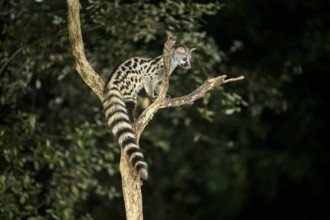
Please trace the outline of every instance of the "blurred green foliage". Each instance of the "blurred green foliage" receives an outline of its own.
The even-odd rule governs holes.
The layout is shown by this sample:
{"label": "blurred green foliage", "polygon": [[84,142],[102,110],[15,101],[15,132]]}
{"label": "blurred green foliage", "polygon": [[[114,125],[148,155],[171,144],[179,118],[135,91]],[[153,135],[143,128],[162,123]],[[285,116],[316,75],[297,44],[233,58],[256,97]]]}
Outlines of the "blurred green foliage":
{"label": "blurred green foliage", "polygon": [[[329,16],[323,1],[263,1],[259,0],[198,3],[191,1],[117,1],[86,0],[82,2],[81,15],[86,54],[93,67],[106,78],[114,66],[133,56],[160,56],[166,37],[174,37],[178,42],[199,49],[193,54],[192,71],[177,70],[171,77],[169,96],[174,97],[187,94],[209,77],[225,74],[229,77],[245,75],[245,80],[216,88],[193,105],[160,110],[142,135],[141,144],[150,165],[150,180],[143,185],[145,219],[265,219],[294,218],[307,219],[322,216],[329,217],[324,201],[329,198],[329,166],[327,162],[328,148],[324,147],[324,127],[329,121],[326,105],[325,96],[329,74],[326,73],[330,47]],[[0,51],[0,219],[125,219],[118,169],[119,149],[106,125],[101,105],[96,97],[83,82],[73,68],[73,64],[66,26],[66,1],[24,0],[0,1],[0,22],[1,28]],[[141,94],[139,112],[148,100]]]}

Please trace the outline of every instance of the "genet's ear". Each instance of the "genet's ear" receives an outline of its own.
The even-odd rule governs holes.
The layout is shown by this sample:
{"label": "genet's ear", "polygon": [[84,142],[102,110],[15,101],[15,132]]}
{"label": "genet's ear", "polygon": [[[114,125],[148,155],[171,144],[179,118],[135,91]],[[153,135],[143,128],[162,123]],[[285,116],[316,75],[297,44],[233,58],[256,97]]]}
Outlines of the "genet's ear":
{"label": "genet's ear", "polygon": [[181,53],[185,53],[185,48],[181,46],[179,46],[175,48],[175,52]]}
{"label": "genet's ear", "polygon": [[198,49],[196,48],[191,48],[190,51],[190,53]]}

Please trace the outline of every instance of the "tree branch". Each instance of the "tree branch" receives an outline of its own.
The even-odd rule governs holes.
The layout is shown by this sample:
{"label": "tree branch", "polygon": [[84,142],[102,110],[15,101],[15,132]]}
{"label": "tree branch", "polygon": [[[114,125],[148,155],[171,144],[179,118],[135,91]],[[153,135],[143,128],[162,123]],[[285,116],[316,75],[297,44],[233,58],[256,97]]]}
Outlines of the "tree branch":
{"label": "tree branch", "polygon": [[220,76],[206,80],[202,85],[195,90],[189,94],[181,97],[173,98],[168,98],[163,101],[160,105],[160,108],[175,107],[180,106],[186,104],[193,104],[194,101],[201,98],[202,97],[210,90],[217,86],[231,82],[232,82],[244,79],[244,76],[242,76],[225,80],[226,76],[227,75],[222,75],[224,76]]}
{"label": "tree branch", "polygon": [[[68,26],[69,36],[73,53],[75,68],[81,77],[84,81],[93,91],[99,98],[102,103],[104,98],[103,96],[104,82],[100,76],[95,71],[91,66],[87,60],[85,55],[81,30],[80,19],[80,13],[79,15],[80,5],[79,0],[67,0],[68,8],[67,16],[68,18]],[[120,166],[120,171],[122,179],[122,185],[123,195],[125,204],[126,220],[143,220],[143,215],[141,186],[140,179],[136,175],[133,170],[129,162],[126,154],[121,153]]]}
{"label": "tree branch", "polygon": [[168,92],[169,82],[169,75],[171,63],[170,54],[171,50],[175,43],[175,41],[171,39],[169,39],[164,43],[163,58],[164,65],[162,83],[159,94],[155,101],[146,109],[144,110],[134,125],[138,140],[143,131],[145,127],[151,120],[160,107],[160,104],[163,103],[166,98],[167,90]]}
{"label": "tree branch", "polygon": [[[160,108],[175,107],[180,106],[186,104],[193,104],[194,101],[202,97],[210,90],[217,86],[231,82],[238,81],[244,79],[244,76],[228,79],[226,81],[226,75],[220,76],[206,80],[202,85],[188,95],[183,96],[175,98],[166,98],[166,93],[168,89],[169,85],[169,72],[170,60],[164,59],[164,71],[163,82],[161,86],[160,94],[154,102],[144,110],[140,116],[135,124],[135,131],[139,137],[148,123],[152,120],[153,117]],[[175,42],[171,40],[169,40],[165,43],[164,56],[169,50],[168,46],[172,45],[173,46]]]}
{"label": "tree branch", "polygon": [[103,94],[104,82],[100,76],[100,75],[96,73],[87,60],[83,44],[80,21],[80,5],[79,0],[67,0],[68,8],[67,16],[68,18],[68,26],[69,36],[73,53],[74,60],[74,64],[75,68],[81,77],[84,81],[93,91],[97,95],[102,102],[103,100]]}

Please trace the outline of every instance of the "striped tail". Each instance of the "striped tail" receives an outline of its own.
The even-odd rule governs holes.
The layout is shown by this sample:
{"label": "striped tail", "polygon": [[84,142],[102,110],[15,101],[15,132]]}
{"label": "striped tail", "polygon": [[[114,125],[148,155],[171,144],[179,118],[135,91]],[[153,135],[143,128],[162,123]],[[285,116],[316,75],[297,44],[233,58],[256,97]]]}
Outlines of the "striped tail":
{"label": "striped tail", "polygon": [[132,125],[129,118],[123,97],[119,90],[115,87],[109,89],[106,87],[104,91],[104,98],[103,105],[105,112],[107,123],[110,127],[115,138],[118,142],[123,152],[127,155],[132,166],[136,172],[142,179],[147,180],[148,176],[148,168],[147,164],[144,159],[143,153],[137,144],[136,137],[133,131]]}

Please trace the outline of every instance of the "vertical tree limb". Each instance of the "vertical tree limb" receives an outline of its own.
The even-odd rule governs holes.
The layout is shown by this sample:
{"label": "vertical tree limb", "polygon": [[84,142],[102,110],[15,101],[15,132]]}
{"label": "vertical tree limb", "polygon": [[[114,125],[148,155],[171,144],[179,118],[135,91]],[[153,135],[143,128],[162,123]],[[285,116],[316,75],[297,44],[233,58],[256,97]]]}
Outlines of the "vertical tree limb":
{"label": "vertical tree limb", "polygon": [[69,36],[73,54],[74,60],[74,64],[75,68],[81,77],[84,81],[93,91],[97,95],[102,102],[103,100],[103,94],[104,82],[99,74],[96,73],[87,60],[84,49],[82,35],[81,31],[80,14],[80,4],[79,0],[67,0],[68,10],[67,14],[68,22],[68,26]]}
{"label": "vertical tree limb", "polygon": [[[87,60],[84,49],[80,21],[80,5],[79,0],[67,0],[68,10],[67,14],[68,20],[68,28],[70,41],[72,49],[75,67],[78,73],[84,81],[92,90],[99,98],[102,103],[103,99],[104,99],[103,94],[104,82],[100,76],[100,75],[96,73]],[[123,195],[125,203],[126,219],[129,220],[143,220],[142,203],[142,199],[141,186],[140,179],[137,177],[128,161],[127,155],[122,153],[120,163],[120,171],[122,179],[122,185]]]}
{"label": "vertical tree limb", "polygon": [[160,92],[158,96],[152,104],[146,109],[142,113],[139,117],[134,126],[137,136],[138,140],[145,127],[152,119],[154,115],[158,110],[160,107],[161,103],[165,100],[169,85],[169,75],[171,63],[170,54],[171,50],[175,43],[175,41],[171,39],[169,39],[165,42],[164,46],[163,55],[164,68],[163,71],[162,84],[160,90]]}

